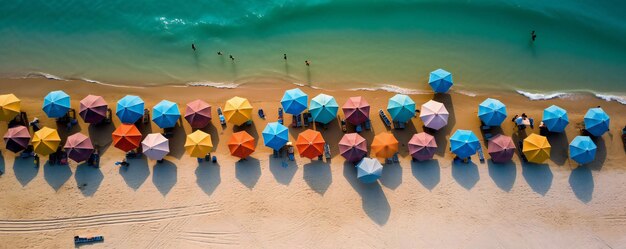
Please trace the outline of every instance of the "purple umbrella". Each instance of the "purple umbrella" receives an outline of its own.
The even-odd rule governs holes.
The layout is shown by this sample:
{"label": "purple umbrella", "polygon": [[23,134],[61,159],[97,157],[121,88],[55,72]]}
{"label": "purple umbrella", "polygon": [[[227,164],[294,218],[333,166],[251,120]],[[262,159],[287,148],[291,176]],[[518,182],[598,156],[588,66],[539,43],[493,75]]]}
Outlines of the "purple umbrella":
{"label": "purple umbrella", "polygon": [[488,152],[491,157],[492,161],[496,163],[503,163],[507,162],[511,160],[515,152],[516,148],[511,138],[511,137],[499,134],[490,139],[488,143]]}
{"label": "purple umbrella", "polygon": [[28,128],[25,126],[17,126],[12,128],[9,128],[4,136],[4,139],[7,149],[15,153],[16,153],[27,148],[31,138]]}
{"label": "purple umbrella", "polygon": [[366,122],[369,118],[370,105],[368,103],[363,97],[359,96],[357,97],[350,97],[342,107],[342,109],[346,118],[346,121],[354,125],[358,125]]}
{"label": "purple umbrella", "polygon": [[437,149],[437,145],[434,137],[424,132],[419,132],[421,133],[416,134],[409,140],[408,145],[409,152],[413,158],[419,161],[423,161],[432,159]]}
{"label": "purple umbrella", "polygon": [[198,99],[191,102],[186,105],[185,118],[189,123],[192,128],[203,128],[209,124],[212,117],[211,110],[211,105],[203,101]]}
{"label": "purple umbrella", "polygon": [[348,133],[343,136],[339,143],[339,149],[340,153],[347,161],[352,162],[358,162],[362,159],[367,155],[367,146],[366,141],[363,137],[356,133]]}
{"label": "purple umbrella", "polygon": [[108,106],[107,102],[100,96],[93,95],[89,95],[80,101],[80,105],[79,114],[83,119],[87,123],[96,124],[102,122],[106,117]]}
{"label": "purple umbrella", "polygon": [[66,142],[64,148],[69,158],[77,162],[81,162],[87,160],[91,155],[94,151],[93,145],[90,139],[86,136],[80,133],[76,133],[68,137]]}

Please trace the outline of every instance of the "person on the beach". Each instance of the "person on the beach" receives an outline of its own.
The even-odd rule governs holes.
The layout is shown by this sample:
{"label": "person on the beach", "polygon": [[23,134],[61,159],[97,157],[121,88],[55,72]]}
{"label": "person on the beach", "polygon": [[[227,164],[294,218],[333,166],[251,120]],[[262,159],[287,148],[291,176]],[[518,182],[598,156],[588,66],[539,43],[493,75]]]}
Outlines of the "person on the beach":
{"label": "person on the beach", "polygon": [[218,55],[220,56],[223,55],[221,51],[218,51],[217,54]]}
{"label": "person on the beach", "polygon": [[534,42],[537,36],[535,31],[534,29],[531,33],[531,38],[533,42]]}
{"label": "person on the beach", "polygon": [[311,63],[307,60],[305,60],[306,67],[307,66],[311,65],[309,64]]}
{"label": "person on the beach", "polygon": [[191,46],[194,51],[196,51],[196,48],[194,43],[192,43]]}
{"label": "person on the beach", "polygon": [[283,57],[286,62],[287,59],[287,55],[285,53]]}

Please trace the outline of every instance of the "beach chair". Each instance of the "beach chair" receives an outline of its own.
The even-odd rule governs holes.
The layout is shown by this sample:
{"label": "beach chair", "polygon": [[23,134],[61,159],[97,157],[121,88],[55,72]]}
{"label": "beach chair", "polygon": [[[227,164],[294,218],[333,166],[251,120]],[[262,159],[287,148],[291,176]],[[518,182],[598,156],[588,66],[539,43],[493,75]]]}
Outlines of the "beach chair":
{"label": "beach chair", "polygon": [[395,153],[392,157],[392,161],[395,163],[399,163],[399,160],[398,153]]}
{"label": "beach chair", "polygon": [[33,130],[33,132],[35,132],[41,129],[40,123],[38,118],[35,117],[29,124],[32,128]]}
{"label": "beach chair", "polygon": [[77,244],[92,243],[99,242],[103,242],[105,237],[101,236],[87,237],[83,237],[75,236],[74,239],[74,243]]}
{"label": "beach chair", "polygon": [[218,107],[217,110],[218,115],[220,122],[220,123],[222,126],[226,125],[226,121],[222,111],[220,107]]}
{"label": "beach chair", "polygon": [[162,129],[164,130],[163,136],[167,138],[171,138],[172,137],[174,132],[174,128],[166,128]]}
{"label": "beach chair", "polygon": [[212,163],[217,163],[217,157],[216,156],[212,156],[212,161],[211,159]]}
{"label": "beach chair", "polygon": [[389,128],[391,127],[391,122],[382,109],[379,110],[379,115],[385,126]]}
{"label": "beach chair", "polygon": [[360,124],[356,126],[355,129],[357,133],[361,133],[363,129],[361,124]]}
{"label": "beach chair", "polygon": [[259,109],[258,112],[258,116],[259,114],[260,118],[265,119],[265,115],[263,109]]}
{"label": "beach chair", "polygon": [[149,109],[144,109],[143,119],[142,117],[143,124],[148,124],[150,121],[150,113]]}
{"label": "beach chair", "polygon": [[370,119],[367,119],[364,124],[366,130],[371,130],[371,123]]}
{"label": "beach chair", "polygon": [[331,155],[330,146],[328,143],[325,143],[324,148],[324,154],[326,159],[331,159]]}
{"label": "beach chair", "polygon": [[407,125],[403,122],[394,121],[393,123],[394,129],[404,129],[406,126]]}
{"label": "beach chair", "polygon": [[482,164],[483,162],[484,164],[485,160],[482,148],[480,146],[477,151],[478,152],[479,160]]}
{"label": "beach chair", "polygon": [[342,119],[341,122],[341,128],[344,133],[347,132],[347,127],[345,119]]}

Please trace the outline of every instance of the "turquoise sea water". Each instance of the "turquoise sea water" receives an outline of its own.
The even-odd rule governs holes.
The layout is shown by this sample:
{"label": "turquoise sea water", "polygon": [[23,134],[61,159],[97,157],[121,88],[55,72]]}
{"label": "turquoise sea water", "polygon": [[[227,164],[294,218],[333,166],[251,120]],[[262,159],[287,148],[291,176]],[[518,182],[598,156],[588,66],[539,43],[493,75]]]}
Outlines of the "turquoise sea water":
{"label": "turquoise sea water", "polygon": [[[384,1],[322,0],[300,1],[278,0],[198,1],[148,0],[123,1],[119,0],[0,0],[0,74],[11,78],[38,72],[43,72],[65,78],[82,78],[117,84],[182,84],[193,82],[239,83],[255,77],[278,77],[293,82],[328,88],[375,87],[389,85],[412,89],[425,89],[429,71],[442,67],[452,72],[458,85],[467,89],[494,88],[517,89],[542,92],[580,90],[624,94],[626,90],[626,1],[616,0],[583,1],[579,0],[477,0],[390,0]],[[537,30],[537,42],[530,42],[530,30]],[[198,49],[194,54],[190,44],[194,42]],[[283,52],[288,54],[287,64],[282,60]],[[304,66],[305,60],[311,60],[311,67]],[[235,64],[227,56],[231,54],[235,57]],[[225,56],[217,56],[216,51],[222,51]]]}

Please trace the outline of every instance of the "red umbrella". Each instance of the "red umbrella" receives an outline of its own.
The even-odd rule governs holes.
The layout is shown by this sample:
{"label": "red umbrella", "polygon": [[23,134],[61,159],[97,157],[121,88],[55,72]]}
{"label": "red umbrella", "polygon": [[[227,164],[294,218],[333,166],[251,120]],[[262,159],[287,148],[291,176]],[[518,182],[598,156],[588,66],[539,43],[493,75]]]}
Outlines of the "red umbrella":
{"label": "red umbrella", "polygon": [[27,148],[31,138],[28,128],[25,126],[17,126],[12,128],[9,128],[4,136],[4,139],[7,149],[15,153],[16,153]]}
{"label": "red umbrella", "polygon": [[253,137],[245,131],[241,131],[239,132],[233,133],[228,143],[228,147],[230,151],[231,155],[241,158],[246,158],[255,151],[255,138]]}
{"label": "red umbrella", "polygon": [[358,162],[362,159],[367,155],[367,146],[366,141],[363,137],[356,133],[348,133],[343,136],[339,143],[339,149],[340,153],[347,161],[352,162]]}
{"label": "red umbrella", "polygon": [[301,157],[306,157],[310,159],[313,159],[323,154],[324,150],[325,141],[322,136],[320,132],[309,129],[299,134],[296,143],[296,147]]}
{"label": "red umbrella", "polygon": [[83,119],[87,123],[92,123],[94,124],[99,123],[106,118],[108,106],[106,101],[100,96],[93,95],[89,95],[80,101],[80,105],[79,114]]}
{"label": "red umbrella", "polygon": [[496,163],[503,163],[507,162],[511,160],[515,152],[516,148],[511,138],[511,137],[499,134],[490,139],[488,143],[488,152],[491,157],[492,161]]}
{"label": "red umbrella", "polygon": [[125,152],[138,148],[141,142],[142,135],[138,129],[134,125],[128,124],[121,124],[112,134],[113,143],[115,147]]}
{"label": "red umbrella", "polygon": [[429,160],[432,159],[437,149],[437,145],[434,137],[424,132],[419,132],[421,133],[416,134],[409,140],[408,145],[409,152],[413,158],[419,161]]}
{"label": "red umbrella", "polygon": [[90,139],[86,136],[80,133],[76,133],[68,137],[66,142],[64,148],[69,158],[77,162],[81,162],[87,160],[91,155],[94,151],[93,145]]}
{"label": "red umbrella", "polygon": [[354,125],[358,125],[363,123],[369,119],[370,106],[366,100],[363,97],[359,96],[357,97],[350,97],[342,107],[342,109],[346,118],[346,121]]}
{"label": "red umbrella", "polygon": [[209,124],[212,117],[211,110],[211,105],[203,101],[198,99],[191,102],[186,105],[185,114],[185,118],[189,123],[192,128],[203,128]]}

